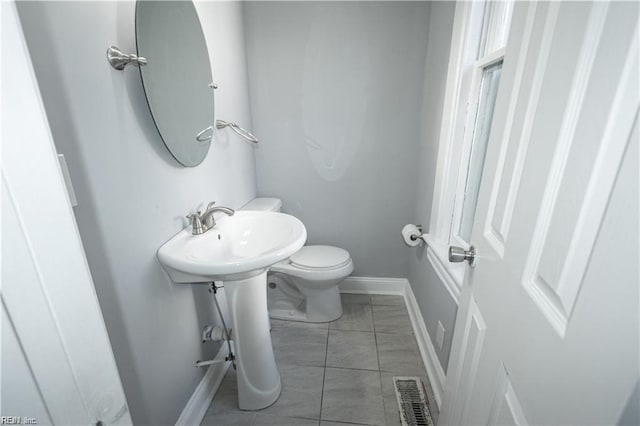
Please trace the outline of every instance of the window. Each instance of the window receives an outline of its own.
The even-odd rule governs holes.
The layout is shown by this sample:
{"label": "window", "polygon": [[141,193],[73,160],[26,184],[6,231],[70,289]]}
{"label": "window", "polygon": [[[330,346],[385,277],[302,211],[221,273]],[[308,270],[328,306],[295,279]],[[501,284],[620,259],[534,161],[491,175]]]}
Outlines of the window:
{"label": "window", "polygon": [[448,245],[457,245],[469,248],[483,167],[502,70],[505,49],[513,6],[512,2],[491,2],[458,3],[456,7],[448,77],[438,159],[438,167],[429,237],[430,245],[428,255],[432,263],[447,285],[454,298],[458,298],[464,274],[464,265],[449,263],[447,257]]}
{"label": "window", "polygon": [[470,152],[466,161],[468,165],[464,182],[464,190],[457,194],[462,204],[460,220],[458,222],[458,228],[455,233],[465,242],[471,243],[471,232],[474,220],[480,181],[482,173],[488,140],[502,67],[503,61],[484,67],[477,109],[472,135],[472,140]]}

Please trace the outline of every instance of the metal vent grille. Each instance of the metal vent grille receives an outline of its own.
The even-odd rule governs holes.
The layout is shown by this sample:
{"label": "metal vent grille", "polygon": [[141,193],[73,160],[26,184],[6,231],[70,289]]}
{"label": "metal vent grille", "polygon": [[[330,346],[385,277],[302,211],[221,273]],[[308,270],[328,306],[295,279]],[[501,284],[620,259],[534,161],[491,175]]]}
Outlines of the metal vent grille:
{"label": "metal vent grille", "polygon": [[433,426],[433,422],[426,403],[425,395],[423,389],[422,383],[419,377],[393,377],[398,405],[400,413],[400,418],[403,426]]}

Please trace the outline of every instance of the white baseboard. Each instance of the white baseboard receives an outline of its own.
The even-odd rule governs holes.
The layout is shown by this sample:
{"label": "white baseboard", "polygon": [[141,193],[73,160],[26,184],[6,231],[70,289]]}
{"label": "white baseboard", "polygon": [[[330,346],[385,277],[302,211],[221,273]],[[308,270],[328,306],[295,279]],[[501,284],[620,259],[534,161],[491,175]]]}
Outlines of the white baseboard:
{"label": "white baseboard", "polygon": [[[230,362],[222,362],[224,363],[214,364],[209,366],[204,376],[185,406],[181,414],[176,422],[176,426],[186,426],[199,425],[205,417],[207,410],[211,403],[230,365]],[[227,346],[222,344],[220,349],[216,355],[215,360],[224,360],[227,354]]]}
{"label": "white baseboard", "polygon": [[408,282],[407,283],[405,297],[405,301],[420,352],[438,406],[440,409],[445,384],[446,376],[437,356],[433,343],[428,332],[423,318],[414,294]]}
{"label": "white baseboard", "polygon": [[417,302],[408,280],[404,278],[351,277],[345,279],[340,285],[340,293],[349,293],[392,295],[404,295],[406,305],[423,363],[433,390],[438,407],[440,407],[446,378],[444,371],[440,363]]}
{"label": "white baseboard", "polygon": [[361,277],[349,276],[339,286],[341,294],[342,293],[375,294],[388,295],[405,295],[405,289],[408,284],[407,278],[390,278],[368,277]]}

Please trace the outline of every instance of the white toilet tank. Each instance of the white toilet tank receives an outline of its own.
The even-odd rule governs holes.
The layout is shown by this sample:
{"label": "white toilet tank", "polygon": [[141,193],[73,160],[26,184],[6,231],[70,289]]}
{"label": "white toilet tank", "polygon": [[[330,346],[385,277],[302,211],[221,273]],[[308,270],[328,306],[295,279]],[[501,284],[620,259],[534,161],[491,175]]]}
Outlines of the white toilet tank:
{"label": "white toilet tank", "polygon": [[282,202],[279,198],[259,197],[253,199],[243,206],[240,210],[257,211],[268,211],[281,212]]}

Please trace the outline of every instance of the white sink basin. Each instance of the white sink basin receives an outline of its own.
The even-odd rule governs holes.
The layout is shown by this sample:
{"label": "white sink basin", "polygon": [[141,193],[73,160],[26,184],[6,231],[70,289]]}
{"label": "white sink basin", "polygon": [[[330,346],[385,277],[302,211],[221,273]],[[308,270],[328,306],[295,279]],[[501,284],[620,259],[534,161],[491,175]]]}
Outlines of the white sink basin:
{"label": "white sink basin", "polygon": [[281,383],[272,347],[267,309],[266,282],[267,269],[274,264],[289,257],[300,249],[306,241],[306,230],[302,222],[293,216],[274,212],[238,211],[232,216],[216,217],[217,225],[201,235],[192,235],[192,227],[187,227],[158,249],[158,259],[175,283],[207,283],[213,281],[224,281],[224,293],[233,330],[231,335],[234,342],[238,389],[238,406],[244,410],[258,410],[272,405],[280,395]]}
{"label": "white sink basin", "polygon": [[201,235],[192,235],[191,227],[185,228],[160,248],[158,252],[158,259],[175,283],[205,283],[218,280],[225,281],[242,279],[257,275],[276,263],[289,257],[303,246],[306,240],[306,230],[303,223],[295,217],[283,213],[254,211],[238,211],[232,216],[216,216],[217,223],[215,227]]}

